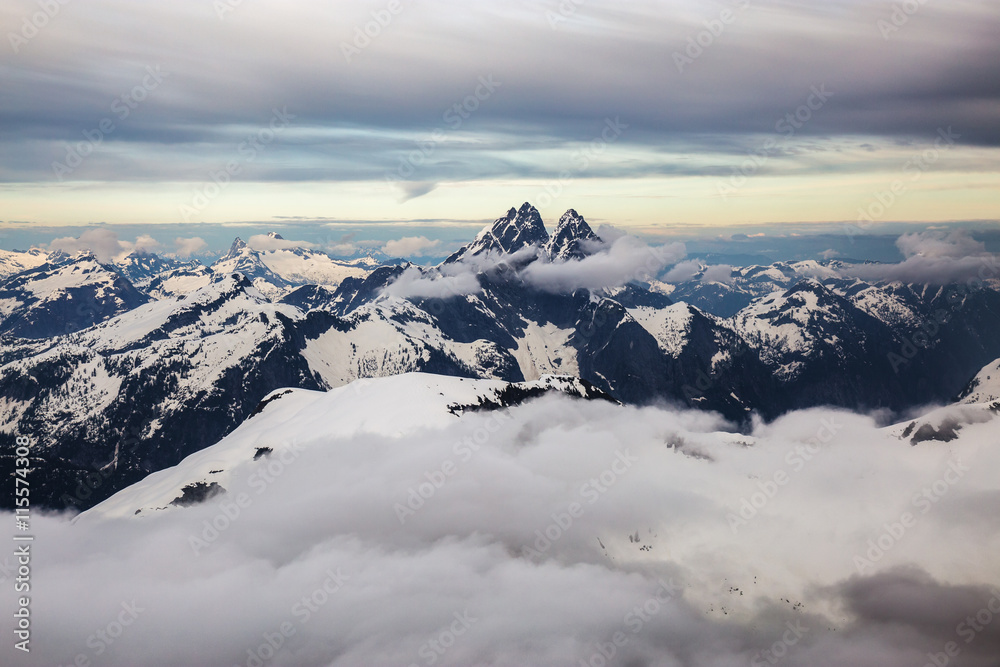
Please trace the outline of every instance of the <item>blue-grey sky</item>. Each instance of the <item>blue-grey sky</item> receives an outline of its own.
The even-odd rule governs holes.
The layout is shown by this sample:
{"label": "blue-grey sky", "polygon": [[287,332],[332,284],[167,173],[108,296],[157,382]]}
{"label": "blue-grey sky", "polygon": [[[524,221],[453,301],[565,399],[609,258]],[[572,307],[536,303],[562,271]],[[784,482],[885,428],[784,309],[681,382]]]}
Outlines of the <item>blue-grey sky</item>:
{"label": "blue-grey sky", "polygon": [[997,219],[1000,164],[1000,2],[907,2],[843,0],[694,1],[520,0],[475,3],[446,0],[299,1],[183,0],[161,3],[120,0],[65,1],[8,0],[0,8],[0,220],[4,226],[43,225],[234,223],[297,220],[370,222],[447,229],[495,218],[512,205],[531,200],[550,221],[572,206],[591,218],[650,234],[676,228],[853,221],[867,213],[875,223]]}

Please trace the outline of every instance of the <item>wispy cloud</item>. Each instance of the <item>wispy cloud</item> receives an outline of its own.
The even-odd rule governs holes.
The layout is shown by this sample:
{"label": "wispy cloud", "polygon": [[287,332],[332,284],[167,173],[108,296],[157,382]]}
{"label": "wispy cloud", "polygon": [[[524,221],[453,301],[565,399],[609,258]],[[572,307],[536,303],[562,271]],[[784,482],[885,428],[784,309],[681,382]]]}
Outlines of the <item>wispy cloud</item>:
{"label": "wispy cloud", "polygon": [[441,240],[431,240],[424,236],[412,236],[388,241],[382,248],[382,252],[393,257],[418,257],[427,255],[437,250],[441,244]]}
{"label": "wispy cloud", "polygon": [[621,286],[633,281],[648,281],[655,278],[665,267],[678,261],[686,255],[684,243],[674,243],[662,246],[651,246],[632,236],[620,236],[605,249],[582,259],[563,262],[537,261],[527,266],[520,275],[527,283],[544,290],[554,292],[570,292],[578,288],[595,289]]}
{"label": "wispy cloud", "polygon": [[207,242],[203,239],[199,237],[192,237],[188,238],[180,237],[175,238],[176,253],[179,257],[186,258],[204,251],[207,247]]}
{"label": "wispy cloud", "polygon": [[317,244],[306,241],[300,241],[281,238],[265,234],[261,234],[252,236],[246,241],[247,245],[255,250],[262,251],[266,251],[281,250],[299,248],[305,248],[309,249],[317,247]]}
{"label": "wispy cloud", "polygon": [[136,250],[144,250],[148,252],[154,252],[161,248],[161,244],[149,235],[141,235],[133,242],[119,239],[118,233],[111,229],[105,228],[87,229],[79,237],[63,237],[52,240],[48,245],[48,249],[52,251],[60,251],[71,254],[83,251],[91,251],[99,261],[107,262],[119,259]]}
{"label": "wispy cloud", "polygon": [[841,275],[869,280],[899,281],[909,283],[939,285],[1000,278],[1000,257],[986,251],[983,243],[975,240],[965,230],[955,230],[950,232],[934,231],[904,234],[897,241],[897,246],[905,257],[904,261],[894,264],[872,264],[848,265],[838,270]]}

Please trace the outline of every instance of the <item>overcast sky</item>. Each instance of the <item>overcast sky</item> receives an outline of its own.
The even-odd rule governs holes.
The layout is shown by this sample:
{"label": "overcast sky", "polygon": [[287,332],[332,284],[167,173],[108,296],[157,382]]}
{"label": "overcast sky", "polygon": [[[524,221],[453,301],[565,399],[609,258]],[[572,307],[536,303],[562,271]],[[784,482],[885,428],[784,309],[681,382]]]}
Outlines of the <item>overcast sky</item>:
{"label": "overcast sky", "polygon": [[[687,1],[515,0],[477,4],[452,0],[346,2],[205,0],[67,2],[47,17],[34,0],[7,0],[0,8],[0,220],[3,224],[208,223],[282,220],[447,222],[492,220],[512,205],[531,200],[550,221],[572,206],[591,219],[651,233],[661,227],[857,220],[860,209],[873,210],[875,222],[996,219],[1000,162],[1000,2],[924,3],[910,15],[895,13],[890,2],[778,0]],[[896,182],[900,187],[880,212],[877,197]]]}

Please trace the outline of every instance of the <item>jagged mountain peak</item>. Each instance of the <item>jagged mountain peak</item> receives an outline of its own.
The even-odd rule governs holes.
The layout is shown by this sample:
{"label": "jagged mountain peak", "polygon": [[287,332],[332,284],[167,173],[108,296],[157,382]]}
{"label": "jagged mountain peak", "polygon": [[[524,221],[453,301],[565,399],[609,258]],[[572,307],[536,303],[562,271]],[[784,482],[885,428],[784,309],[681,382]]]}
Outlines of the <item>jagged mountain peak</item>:
{"label": "jagged mountain peak", "polygon": [[513,206],[508,212],[508,216],[512,210],[518,216],[527,218],[531,217],[537,220],[540,225],[541,223],[541,218],[539,212],[533,205],[528,202],[524,202],[519,209],[515,209]]}
{"label": "jagged mountain peak", "polygon": [[84,249],[76,252],[70,257],[72,262],[90,262],[99,263],[95,253],[89,249]]}
{"label": "jagged mountain peak", "polygon": [[281,276],[273,271],[262,259],[260,254],[245,244],[241,239],[237,238],[228,254],[218,259],[210,266],[213,273],[226,275],[238,272],[253,282],[256,287],[269,298],[279,298],[291,284]]}
{"label": "jagged mountain peak", "polygon": [[512,208],[503,216],[484,228],[474,240],[450,256],[444,263],[457,261],[463,258],[491,252],[503,254],[510,254],[529,246],[544,246],[550,239],[538,210],[526,201],[519,209]]}
{"label": "jagged mountain peak", "polygon": [[141,289],[145,289],[152,280],[159,274],[178,268],[182,264],[178,260],[162,257],[143,248],[137,248],[115,263],[120,272],[136,286]]}
{"label": "jagged mountain peak", "polygon": [[803,291],[808,291],[819,294],[820,293],[829,293],[830,291],[822,282],[815,278],[811,277],[807,277],[799,280],[788,290],[791,293]]}
{"label": "jagged mountain peak", "polygon": [[261,259],[260,253],[244,242],[241,238],[237,237],[226,254],[218,258],[212,265],[213,271],[226,273],[238,270],[245,270],[245,266],[263,267],[265,268]]}
{"label": "jagged mountain peak", "polygon": [[237,257],[245,251],[249,246],[240,237],[236,237],[233,242],[227,254],[222,259],[229,259]]}
{"label": "jagged mountain peak", "polygon": [[512,206],[505,217],[497,219],[489,229],[495,239],[501,247],[506,246],[505,252],[514,252],[524,246],[548,241],[548,234],[538,210],[526,201],[520,208],[515,210]]}
{"label": "jagged mountain peak", "polygon": [[278,240],[285,240],[283,236],[282,237],[279,233],[271,231],[273,232],[268,232],[267,236],[270,238]]}
{"label": "jagged mountain peak", "polygon": [[580,259],[592,253],[592,246],[601,243],[602,239],[595,233],[583,217],[575,209],[569,209],[563,214],[546,246],[547,255],[552,259]]}

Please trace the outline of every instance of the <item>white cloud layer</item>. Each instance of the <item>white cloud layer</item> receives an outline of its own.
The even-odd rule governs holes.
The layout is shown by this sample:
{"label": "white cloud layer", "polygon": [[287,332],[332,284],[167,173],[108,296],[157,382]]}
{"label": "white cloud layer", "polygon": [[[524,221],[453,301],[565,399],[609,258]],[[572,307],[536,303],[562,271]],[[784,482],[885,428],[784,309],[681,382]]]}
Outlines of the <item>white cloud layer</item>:
{"label": "white cloud layer", "polygon": [[176,247],[176,256],[183,258],[187,258],[194,254],[204,251],[207,247],[207,242],[203,239],[199,237],[193,237],[189,238],[177,237],[174,242]]}
{"label": "white cloud layer", "polygon": [[732,283],[732,275],[734,268],[730,265],[711,265],[706,268],[702,277],[702,282],[715,282],[727,284]]}
{"label": "white cloud layer", "polygon": [[119,239],[118,233],[113,230],[105,228],[86,229],[79,237],[64,237],[55,239],[48,244],[48,250],[53,251],[61,251],[71,255],[81,251],[91,251],[100,262],[108,262],[120,259],[137,249],[153,252],[160,248],[161,244],[148,235],[140,235],[135,242],[131,242]]}
{"label": "white cloud layer", "polygon": [[464,271],[449,275],[441,275],[434,273],[425,273],[418,268],[410,266],[394,282],[386,287],[382,293],[391,296],[402,298],[435,298],[444,299],[479,292],[481,287],[475,274],[471,271]]}
{"label": "white cloud layer", "polygon": [[301,248],[311,249],[316,247],[315,243],[304,241],[299,241],[273,237],[266,234],[258,234],[250,237],[246,242],[248,246],[257,251],[268,251]]}
{"label": "white cloud layer", "polygon": [[[1000,547],[995,422],[968,426],[956,442],[912,445],[884,433],[867,417],[820,409],[794,413],[743,436],[721,433],[727,425],[707,414],[546,398],[511,410],[509,419],[484,413],[411,415],[406,400],[393,396],[394,405],[359,402],[338,410],[336,402],[275,422],[267,412],[254,418],[255,445],[275,447],[273,455],[254,463],[250,446],[227,495],[197,506],[120,519],[69,521],[35,515],[32,603],[35,642],[30,657],[11,649],[13,594],[0,597],[4,666],[69,664],[79,653],[102,666],[259,665],[289,666],[603,664],[595,656],[614,647],[612,664],[704,666],[770,664],[762,651],[775,650],[786,667],[919,666],[954,641],[966,665],[989,667],[1000,652],[1000,618],[992,612],[979,631],[958,629],[965,619],[1000,603],[995,555]],[[253,500],[198,556],[190,543],[241,492]],[[142,609],[111,643],[95,639],[118,621],[123,602]],[[302,448],[266,484],[260,475],[297,447]],[[369,401],[385,400],[378,381],[360,389]],[[401,524],[399,508],[415,495],[415,510]],[[915,518],[900,530],[904,511]],[[858,557],[872,560],[859,573]],[[272,658],[267,641],[281,645]]]}
{"label": "white cloud layer", "polygon": [[388,241],[382,248],[382,252],[392,257],[417,257],[427,255],[436,250],[441,244],[441,240],[431,240],[424,236],[412,236]]}
{"label": "white cloud layer", "polygon": [[528,283],[540,289],[553,292],[569,292],[579,288],[593,289],[622,286],[631,281],[648,281],[656,277],[663,268],[682,259],[686,253],[684,243],[676,243],[660,246],[649,246],[633,236],[621,236],[613,241],[606,250],[581,259],[562,262],[535,262],[527,266],[521,273],[521,277]]}
{"label": "white cloud layer", "polygon": [[507,256],[490,253],[466,257],[460,260],[425,272],[412,266],[382,292],[395,296],[409,298],[445,298],[478,292],[480,287],[476,274],[501,269],[516,271],[518,278],[528,285],[546,291],[557,293],[571,292],[577,289],[597,289],[622,286],[632,281],[648,281],[653,279],[667,266],[683,258],[686,252],[683,242],[659,246],[650,246],[633,236],[621,235],[597,252],[582,259],[551,262],[540,256],[537,248],[527,247]]}
{"label": "white cloud layer", "polygon": [[905,234],[898,239],[896,244],[905,257],[904,261],[896,264],[871,264],[847,265],[838,271],[845,277],[854,277],[866,280],[900,281],[905,283],[932,284],[940,285],[1000,278],[1000,260],[996,255],[986,252],[984,244],[973,239],[966,230],[956,230],[948,233],[934,231]]}
{"label": "white cloud layer", "polygon": [[693,259],[680,262],[673,267],[662,279],[666,282],[682,282],[693,279],[700,270],[702,265],[699,260]]}

